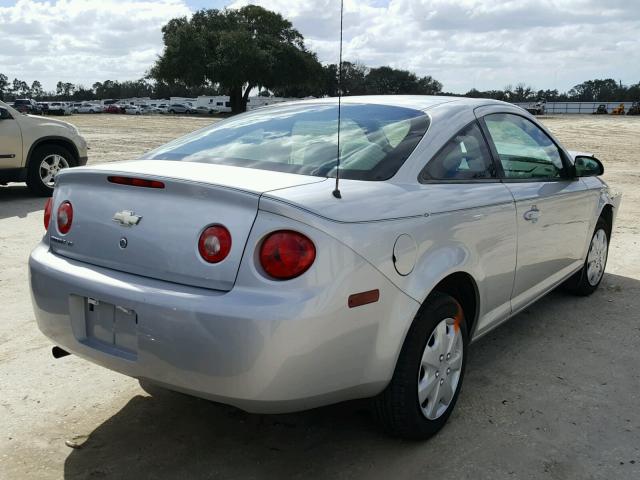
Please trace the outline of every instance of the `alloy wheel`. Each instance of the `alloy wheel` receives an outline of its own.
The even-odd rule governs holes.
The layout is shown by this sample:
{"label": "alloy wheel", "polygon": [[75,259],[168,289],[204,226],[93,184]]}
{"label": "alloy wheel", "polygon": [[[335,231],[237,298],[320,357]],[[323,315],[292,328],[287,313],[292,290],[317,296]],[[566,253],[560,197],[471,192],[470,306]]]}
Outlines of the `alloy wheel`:
{"label": "alloy wheel", "polygon": [[587,259],[587,280],[591,286],[596,286],[603,276],[607,258],[608,248],[608,242],[606,232],[601,228],[596,231],[591,242]]}
{"label": "alloy wheel", "polygon": [[40,178],[43,184],[49,187],[53,187],[54,183],[55,177],[60,170],[69,167],[69,163],[63,156],[56,154],[49,154],[42,161],[39,168]]}

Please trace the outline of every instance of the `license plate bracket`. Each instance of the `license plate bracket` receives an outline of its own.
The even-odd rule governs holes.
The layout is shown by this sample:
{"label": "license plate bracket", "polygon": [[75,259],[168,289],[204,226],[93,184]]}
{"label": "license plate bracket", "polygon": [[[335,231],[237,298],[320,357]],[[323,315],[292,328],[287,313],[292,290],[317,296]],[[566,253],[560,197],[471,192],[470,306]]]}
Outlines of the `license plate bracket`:
{"label": "license plate bracket", "polygon": [[136,357],[137,352],[137,315],[134,310],[86,296],[84,302],[84,320],[87,343],[97,348],[108,351],[113,354]]}

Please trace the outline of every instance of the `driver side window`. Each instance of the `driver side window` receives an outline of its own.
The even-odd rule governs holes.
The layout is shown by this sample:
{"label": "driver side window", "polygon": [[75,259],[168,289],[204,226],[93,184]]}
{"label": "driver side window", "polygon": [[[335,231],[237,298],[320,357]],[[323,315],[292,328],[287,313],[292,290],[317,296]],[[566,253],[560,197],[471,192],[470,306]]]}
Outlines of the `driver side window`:
{"label": "driver side window", "polygon": [[558,148],[545,132],[529,120],[517,115],[507,114],[491,114],[484,117],[485,124],[495,147],[506,179],[557,179],[562,178],[563,166],[562,157]]}

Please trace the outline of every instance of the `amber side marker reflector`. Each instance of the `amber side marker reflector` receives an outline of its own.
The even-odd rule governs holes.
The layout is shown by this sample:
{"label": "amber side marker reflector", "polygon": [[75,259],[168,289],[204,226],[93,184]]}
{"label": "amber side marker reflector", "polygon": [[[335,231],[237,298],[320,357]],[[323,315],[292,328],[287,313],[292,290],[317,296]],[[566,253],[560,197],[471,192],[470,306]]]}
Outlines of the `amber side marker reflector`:
{"label": "amber side marker reflector", "polygon": [[164,189],[165,187],[164,183],[159,181],[138,178],[118,176],[109,176],[108,179],[109,182],[118,184],[138,187],[151,188],[155,188]]}
{"label": "amber side marker reflector", "polygon": [[379,300],[379,289],[353,294],[349,296],[348,300],[348,304],[349,308],[352,308],[376,302]]}

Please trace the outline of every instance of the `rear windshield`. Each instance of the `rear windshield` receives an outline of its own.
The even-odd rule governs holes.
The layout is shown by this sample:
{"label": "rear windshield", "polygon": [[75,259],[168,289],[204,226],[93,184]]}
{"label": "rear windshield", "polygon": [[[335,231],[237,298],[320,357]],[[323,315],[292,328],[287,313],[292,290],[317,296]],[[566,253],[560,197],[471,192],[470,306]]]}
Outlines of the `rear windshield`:
{"label": "rear windshield", "polygon": [[[338,104],[299,104],[258,110],[239,115],[181,138],[146,154],[143,158],[220,164],[335,178],[338,150]],[[394,175],[422,138],[429,125],[428,116],[422,111],[392,106],[361,104],[347,104],[341,106],[340,137],[340,177],[361,180],[386,180]]]}

